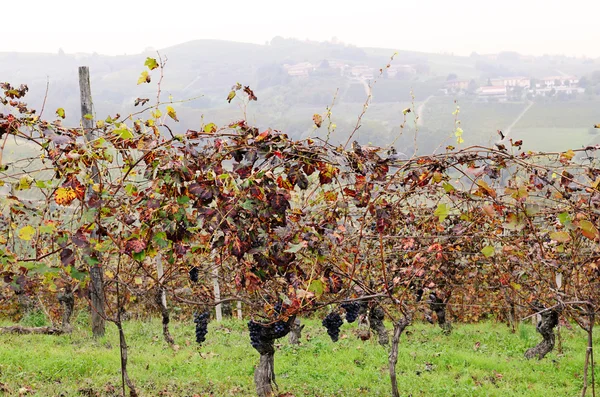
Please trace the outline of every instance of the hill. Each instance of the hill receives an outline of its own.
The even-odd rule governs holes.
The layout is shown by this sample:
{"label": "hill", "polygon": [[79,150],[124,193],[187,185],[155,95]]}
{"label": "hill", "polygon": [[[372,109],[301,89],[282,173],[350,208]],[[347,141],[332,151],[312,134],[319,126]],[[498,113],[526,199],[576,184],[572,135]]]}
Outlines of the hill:
{"label": "hill", "polygon": [[[321,113],[335,100],[332,117],[338,128],[331,138],[342,142],[352,130],[367,97],[368,85],[372,85],[372,101],[358,136],[360,141],[383,145],[399,138],[407,151],[412,149],[414,131],[419,129],[420,151],[435,150],[430,143],[443,141],[454,129],[455,98],[462,108],[460,115],[468,144],[488,142],[495,132],[511,124],[528,103],[524,98],[502,103],[480,101],[473,95],[445,91],[448,79],[470,81],[475,86],[483,86],[496,76],[527,76],[538,79],[546,75],[564,75],[585,76],[600,68],[600,61],[556,56],[528,57],[513,53],[503,53],[492,56],[475,54],[465,57],[448,54],[431,54],[379,48],[361,48],[332,42],[309,42],[276,37],[267,45],[261,45],[213,40],[196,40],[160,50],[161,56],[168,61],[161,87],[163,100],[197,99],[175,105],[182,121],[181,129],[196,128],[202,117],[218,124],[241,117],[243,113],[239,106],[224,101],[232,85],[238,82],[252,87],[260,100],[247,109],[247,117],[262,128],[271,127],[283,130],[295,137],[316,134],[311,120],[314,113]],[[0,53],[0,79],[14,84],[27,83],[30,88],[28,102],[40,110],[48,87],[45,109],[46,115],[59,107],[66,109],[67,123],[75,124],[79,121],[78,65],[87,65],[91,68],[94,103],[97,117],[132,112],[135,98],[156,98],[156,84],[135,85],[146,56],[156,56],[155,52],[118,56],[107,56],[96,54],[61,54]],[[579,109],[578,100],[586,103],[586,117],[576,117],[581,112],[555,112],[565,104],[553,99],[538,102],[515,127],[515,131],[534,142],[544,137],[539,128],[551,128],[560,136],[563,130],[578,131],[577,143],[586,141],[591,121],[600,102],[595,94],[579,94],[574,103],[569,96],[569,105]],[[414,113],[410,114],[400,139],[400,125],[403,119],[402,109],[407,107],[420,111],[422,120],[415,124]],[[547,117],[562,119],[551,126],[543,124]],[[554,141],[550,148],[558,151],[563,142]]]}

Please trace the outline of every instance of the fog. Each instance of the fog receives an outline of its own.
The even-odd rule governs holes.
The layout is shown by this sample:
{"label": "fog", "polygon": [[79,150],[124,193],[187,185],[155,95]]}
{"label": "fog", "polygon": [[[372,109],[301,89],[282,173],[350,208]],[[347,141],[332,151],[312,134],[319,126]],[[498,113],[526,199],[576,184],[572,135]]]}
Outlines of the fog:
{"label": "fog", "polygon": [[233,0],[225,1],[124,1],[108,0],[97,2],[32,0],[28,2],[6,1],[2,4],[4,38],[0,42],[0,51],[34,51],[55,53],[60,48],[69,53],[82,52],[112,55],[138,53],[148,47],[161,48],[196,39],[218,39],[263,44],[276,36],[323,41],[336,37],[341,41],[363,47],[379,47],[402,50],[468,55],[472,52],[485,53],[512,51],[534,55],[553,54],[600,57],[598,17],[600,13],[600,2],[586,0],[560,1],[554,0],[500,1],[462,0],[391,1],[363,2],[305,0],[301,1],[276,1],[270,0],[248,1]]}

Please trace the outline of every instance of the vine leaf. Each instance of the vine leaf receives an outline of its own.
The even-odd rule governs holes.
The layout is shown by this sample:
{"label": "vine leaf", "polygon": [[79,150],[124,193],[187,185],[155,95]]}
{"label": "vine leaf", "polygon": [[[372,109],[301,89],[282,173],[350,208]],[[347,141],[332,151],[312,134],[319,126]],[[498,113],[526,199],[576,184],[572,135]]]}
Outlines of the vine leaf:
{"label": "vine leaf", "polygon": [[176,112],[173,107],[169,106],[166,107],[167,111],[167,115],[172,119],[177,122],[179,122],[179,120],[177,117],[177,116]]}
{"label": "vine leaf", "polygon": [[563,243],[570,241],[571,239],[570,235],[566,232],[565,231],[561,231],[559,232],[553,232],[550,234],[550,238],[555,241]]}
{"label": "vine leaf", "polygon": [[33,237],[35,234],[35,230],[36,229],[29,225],[20,229],[18,233],[18,237],[22,240],[26,241],[30,241]]}
{"label": "vine leaf", "polygon": [[151,77],[148,72],[149,71],[143,71],[138,79],[137,84],[138,85],[145,83],[150,83],[151,81]]}
{"label": "vine leaf", "polygon": [[55,191],[54,198],[56,204],[63,206],[68,206],[77,198],[77,194],[73,188],[69,187],[60,187]]}
{"label": "vine leaf", "polygon": [[149,70],[153,70],[157,68],[158,68],[159,65],[156,59],[154,58],[147,57],[146,61],[145,61],[144,65],[148,67]]}

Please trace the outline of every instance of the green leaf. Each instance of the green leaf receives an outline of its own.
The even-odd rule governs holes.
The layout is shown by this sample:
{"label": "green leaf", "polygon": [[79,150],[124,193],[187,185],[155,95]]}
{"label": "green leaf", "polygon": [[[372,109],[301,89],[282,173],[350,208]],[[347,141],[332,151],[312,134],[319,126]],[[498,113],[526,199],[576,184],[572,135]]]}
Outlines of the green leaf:
{"label": "green leaf", "polygon": [[189,197],[184,195],[185,196],[179,196],[177,199],[177,203],[181,205],[186,204],[190,201],[190,199]]}
{"label": "green leaf", "polygon": [[29,225],[20,229],[18,233],[18,237],[22,240],[26,241],[30,241],[33,237],[35,235],[36,229]]}
{"label": "green leaf", "polygon": [[48,224],[44,225],[40,225],[39,230],[40,233],[46,234],[50,234],[54,232],[56,230],[56,226],[53,224]]}
{"label": "green leaf", "polygon": [[205,125],[203,129],[205,133],[213,133],[217,131],[217,127],[215,123],[210,123],[206,125]]}
{"label": "green leaf", "polygon": [[136,186],[137,185],[132,184],[128,184],[126,185],[125,186],[125,190],[127,193],[127,194],[131,196],[135,194],[138,190]]}
{"label": "green leaf", "polygon": [[121,125],[118,129],[113,132],[121,138],[121,139],[126,140],[133,138],[134,136],[131,130],[129,130],[125,124],[121,124]]}
{"label": "green leaf", "polygon": [[550,238],[555,241],[563,243],[570,241],[571,239],[570,235],[566,232],[565,231],[561,231],[559,232],[553,232],[550,234]]}
{"label": "green leaf", "polygon": [[309,291],[314,293],[317,298],[321,296],[324,293],[325,287],[322,281],[320,280],[313,280],[310,284],[308,290]]}
{"label": "green leaf", "polygon": [[30,189],[31,186],[33,182],[33,178],[29,177],[31,176],[26,175],[26,176],[21,177],[17,186],[16,185],[16,190],[25,190]]}
{"label": "green leaf", "polygon": [[62,108],[58,108],[56,111],[57,116],[63,119],[65,118],[65,110]]}
{"label": "green leaf", "polygon": [[447,182],[443,184],[443,187],[447,194],[448,193],[449,193],[456,190],[450,183]]}
{"label": "green leaf", "polygon": [[153,240],[157,245],[160,248],[165,248],[169,246],[169,242],[167,239],[166,233],[164,232],[159,232],[155,234],[154,233]]}
{"label": "green leaf", "polygon": [[132,255],[133,259],[134,259],[141,262],[142,261],[146,258],[146,250],[142,250],[141,252],[137,253],[133,252]]}
{"label": "green leaf", "polygon": [[569,222],[570,224],[572,220],[570,216],[567,212],[562,212],[564,213],[559,214],[558,217],[559,222],[564,226],[566,226]]}
{"label": "green leaf", "polygon": [[448,217],[449,213],[449,207],[448,205],[444,203],[440,203],[437,207],[433,214],[438,217],[440,222],[442,222]]}
{"label": "green leaf", "polygon": [[153,70],[159,67],[159,65],[156,59],[154,58],[147,57],[146,61],[145,61],[144,65],[148,67],[149,70]]}
{"label": "green leaf", "polygon": [[254,210],[255,204],[253,201],[254,200],[246,199],[241,205],[242,208],[248,211]]}
{"label": "green leaf", "polygon": [[[86,279],[87,275],[87,273],[78,271],[77,268],[73,267],[71,267],[70,276],[79,281],[82,281]],[[95,258],[92,258],[96,260],[96,263],[99,261]],[[94,265],[90,264],[90,266],[94,266],[95,264]]]}
{"label": "green leaf", "polygon": [[93,120],[94,116],[93,118],[93,115],[88,113],[89,114],[85,114],[83,117],[88,120]]}
{"label": "green leaf", "polygon": [[488,245],[481,250],[481,252],[484,256],[489,258],[495,254],[495,248],[492,246]]}

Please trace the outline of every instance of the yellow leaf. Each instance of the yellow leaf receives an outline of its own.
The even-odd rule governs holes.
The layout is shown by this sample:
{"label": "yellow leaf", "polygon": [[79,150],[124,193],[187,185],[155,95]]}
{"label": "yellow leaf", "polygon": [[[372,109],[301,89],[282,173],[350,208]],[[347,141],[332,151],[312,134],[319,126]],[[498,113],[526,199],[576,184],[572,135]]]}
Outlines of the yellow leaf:
{"label": "yellow leaf", "polygon": [[563,158],[567,160],[571,160],[575,155],[575,152],[572,150],[568,150],[568,151],[561,153],[561,158]]}
{"label": "yellow leaf", "polygon": [[26,226],[22,228],[18,231],[18,236],[21,240],[30,241],[33,237],[35,233],[35,229],[31,226]]}
{"label": "yellow leaf", "polygon": [[150,83],[151,79],[150,75],[149,75],[148,71],[143,71],[138,79],[137,84]]}
{"label": "yellow leaf", "polygon": [[172,106],[167,106],[167,113],[169,117],[178,122],[179,121],[177,117],[177,115],[175,111]]}
{"label": "yellow leaf", "polygon": [[54,197],[56,204],[63,206],[69,205],[77,196],[77,195],[74,189],[70,187],[65,188],[60,186],[55,192]]}

